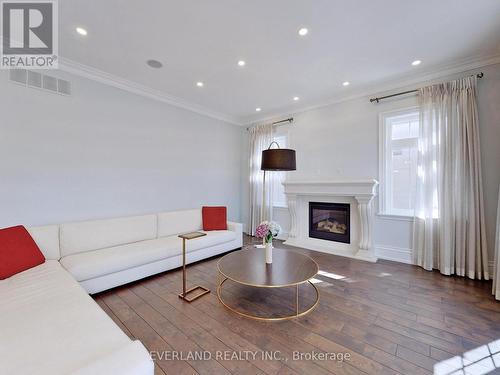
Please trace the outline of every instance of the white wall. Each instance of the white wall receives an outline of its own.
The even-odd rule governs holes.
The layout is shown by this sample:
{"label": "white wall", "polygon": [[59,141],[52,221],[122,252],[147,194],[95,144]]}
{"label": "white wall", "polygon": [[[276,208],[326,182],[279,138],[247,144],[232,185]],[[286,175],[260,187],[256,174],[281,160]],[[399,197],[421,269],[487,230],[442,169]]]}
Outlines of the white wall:
{"label": "white wall", "polygon": [[[385,101],[377,105],[369,102],[368,98],[364,97],[294,115],[294,124],[290,126],[290,144],[297,152],[297,171],[289,174],[290,180],[350,180],[374,178],[378,180],[378,115],[382,112],[416,105],[416,97],[405,98],[394,101]],[[410,261],[412,223],[407,220],[395,220],[391,218],[381,218],[377,216],[374,225],[374,242],[378,256],[383,252],[386,258]]]}
{"label": "white wall", "polygon": [[241,217],[241,172],[244,129],[153,100],[62,72],[50,73],[72,81],[73,96],[65,97],[19,86],[8,81],[8,73],[4,71],[0,75],[0,227],[18,224],[35,225],[191,208],[203,205],[227,205],[229,218],[239,221]]}
{"label": "white wall", "polygon": [[[379,179],[378,166],[378,113],[417,105],[417,96],[404,97],[383,101],[378,104],[370,103],[367,97],[347,101],[293,115],[295,122],[289,126],[290,147],[297,149],[297,170],[288,174],[290,180],[332,180],[374,178]],[[479,110],[482,151],[483,173],[487,238],[490,256],[493,260],[494,230],[498,189],[500,177],[500,64],[481,69],[486,75],[479,83]],[[374,236],[376,251],[381,257],[403,261],[410,261],[413,223],[410,219],[377,216],[375,221]],[[285,232],[289,231],[283,211],[275,210],[275,220],[280,220]],[[436,81],[448,80],[455,77],[444,77]],[[426,82],[418,86],[430,83]]]}

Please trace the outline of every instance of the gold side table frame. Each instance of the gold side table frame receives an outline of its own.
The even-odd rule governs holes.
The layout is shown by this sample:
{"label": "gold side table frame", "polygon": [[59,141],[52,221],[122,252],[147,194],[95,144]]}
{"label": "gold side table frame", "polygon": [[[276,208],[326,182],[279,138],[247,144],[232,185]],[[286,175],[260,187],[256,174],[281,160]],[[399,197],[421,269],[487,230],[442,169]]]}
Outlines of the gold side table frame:
{"label": "gold side table frame", "polygon": [[[183,240],[182,254],[183,252],[183,283],[182,292],[178,296],[185,301],[189,303],[201,297],[206,294],[210,293],[210,290],[202,286],[198,285],[186,290],[187,281],[186,270],[186,240],[189,240],[201,237],[206,235],[206,233],[200,232],[192,232],[188,233],[177,236]],[[197,290],[201,290],[201,292],[189,298],[189,295]]]}

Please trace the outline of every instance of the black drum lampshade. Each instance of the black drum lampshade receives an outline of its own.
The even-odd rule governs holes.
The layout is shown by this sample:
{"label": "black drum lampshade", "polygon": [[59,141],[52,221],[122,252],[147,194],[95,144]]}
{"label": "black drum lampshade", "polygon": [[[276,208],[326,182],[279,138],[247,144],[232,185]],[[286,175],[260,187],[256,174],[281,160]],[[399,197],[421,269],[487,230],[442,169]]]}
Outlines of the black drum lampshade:
{"label": "black drum lampshade", "polygon": [[261,170],[266,171],[289,171],[296,170],[296,155],[295,150],[289,149],[269,149],[262,151],[262,155]]}

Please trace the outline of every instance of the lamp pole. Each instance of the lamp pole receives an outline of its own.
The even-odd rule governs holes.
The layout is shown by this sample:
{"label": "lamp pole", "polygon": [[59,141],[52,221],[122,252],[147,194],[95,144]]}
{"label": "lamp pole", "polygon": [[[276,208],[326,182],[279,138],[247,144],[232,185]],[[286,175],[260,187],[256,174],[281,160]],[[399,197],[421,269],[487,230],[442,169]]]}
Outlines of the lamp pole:
{"label": "lamp pole", "polygon": [[[265,212],[266,210],[266,192],[265,194],[266,188],[266,170],[264,170],[263,173],[263,178],[262,197],[262,203],[261,214],[261,218],[260,222],[262,223],[266,218]],[[263,238],[262,241],[262,246],[265,247],[265,238]]]}
{"label": "lamp pole", "polygon": [[[267,207],[266,206],[267,202],[266,197],[266,171],[291,171],[296,169],[295,151],[290,149],[281,149],[279,145],[276,141],[272,141],[267,150],[263,150],[262,153],[261,169],[263,172],[262,201],[261,215],[261,222],[267,219],[266,211]],[[277,149],[272,149],[272,144],[276,144]]]}
{"label": "lamp pole", "polygon": [[[266,170],[268,169],[264,169],[260,168],[263,170],[263,178],[262,197],[262,203],[261,218],[261,222],[262,222],[267,219],[266,218],[266,213],[265,215],[266,207]],[[279,150],[280,148],[279,144],[275,141],[272,141],[269,146],[267,150],[270,150],[273,144],[277,144],[276,145]]]}
{"label": "lamp pole", "polygon": [[262,203],[261,218],[261,222],[263,222],[264,221],[266,217],[265,213],[266,209],[266,193],[265,195],[266,187],[266,170],[264,170],[263,173],[263,178],[262,197]]}

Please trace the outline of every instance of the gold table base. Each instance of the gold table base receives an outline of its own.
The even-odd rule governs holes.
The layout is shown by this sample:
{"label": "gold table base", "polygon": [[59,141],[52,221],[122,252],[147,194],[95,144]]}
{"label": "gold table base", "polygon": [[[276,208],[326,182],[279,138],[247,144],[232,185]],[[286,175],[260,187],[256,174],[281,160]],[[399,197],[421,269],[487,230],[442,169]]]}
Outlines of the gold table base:
{"label": "gold table base", "polygon": [[[210,290],[202,286],[197,285],[191,288],[182,293],[178,294],[179,298],[183,299],[184,301],[191,302],[199,298],[208,293],[210,293]],[[201,290],[202,292],[198,294],[193,297],[189,297],[189,294],[196,291],[197,290]]]}
{"label": "gold table base", "polygon": [[[296,309],[296,313],[289,315],[277,317],[266,317],[258,316],[242,312],[230,306],[223,300],[221,295],[222,291],[222,285],[229,279],[223,276],[219,271],[217,277],[217,297],[221,304],[231,311],[241,316],[252,319],[260,321],[281,321],[288,320],[300,317],[305,315],[312,311],[318,305],[320,297],[318,288],[309,280],[307,282],[312,285],[316,293],[316,298],[313,304],[307,309],[301,312],[299,306],[299,285],[301,284],[296,284],[296,294],[295,299]],[[237,283],[241,285],[247,285],[243,284]]]}

